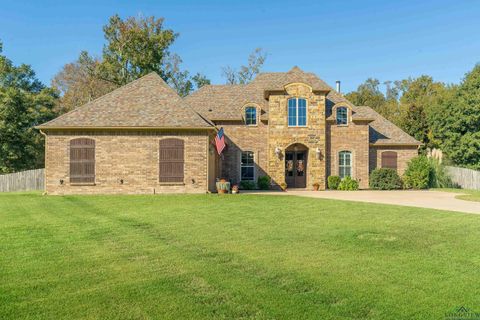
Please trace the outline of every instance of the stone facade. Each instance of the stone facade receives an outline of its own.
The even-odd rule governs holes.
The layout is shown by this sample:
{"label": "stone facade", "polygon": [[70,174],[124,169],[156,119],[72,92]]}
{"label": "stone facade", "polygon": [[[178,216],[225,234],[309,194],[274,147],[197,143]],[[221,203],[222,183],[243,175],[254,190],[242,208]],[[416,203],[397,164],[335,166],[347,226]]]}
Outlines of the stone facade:
{"label": "stone facade", "polygon": [[[325,130],[326,126],[325,117],[325,94],[314,94],[311,87],[305,84],[299,83],[294,83],[286,86],[284,94],[273,94],[269,96],[268,145],[268,172],[272,180],[273,185],[277,186],[285,182],[285,163],[284,154],[286,149],[293,144],[300,144],[308,148],[308,154],[306,178],[306,182],[307,188],[312,188],[312,183],[319,183],[321,188],[324,189],[326,184],[325,175],[326,170],[325,159],[326,146],[325,139]],[[287,103],[290,98],[305,98],[307,101],[307,121],[305,127],[288,127],[288,110]],[[278,147],[282,152],[278,157],[275,151]],[[318,159],[316,153],[317,147],[320,151],[320,158]]]}
{"label": "stone facade", "polygon": [[[240,183],[240,159],[242,151],[252,151],[255,155],[255,181],[259,176],[266,175],[271,177],[272,187],[277,188],[280,184],[285,182],[285,152],[291,145],[298,144],[303,145],[308,150],[308,155],[306,179],[306,189],[312,189],[315,182],[320,184],[320,190],[327,189],[327,177],[331,175],[339,175],[339,151],[350,151],[352,155],[352,178],[358,180],[361,189],[367,189],[369,185],[369,175],[372,170],[381,166],[381,151],[395,151],[398,155],[398,173],[402,175],[409,160],[418,154],[418,145],[378,146],[370,143],[370,119],[358,118],[353,117],[353,111],[349,104],[342,103],[338,104],[348,108],[348,125],[337,125],[334,118],[326,119],[326,96],[321,92],[314,92],[309,85],[301,83],[292,83],[285,87],[285,92],[274,92],[268,96],[268,117],[263,121],[258,121],[258,126],[248,126],[242,121],[215,121],[216,126],[224,128],[228,146],[221,159],[218,177],[225,178],[235,183]],[[303,127],[288,127],[288,102],[289,98],[305,98],[307,102],[307,125]],[[331,113],[335,114],[337,105],[333,105]],[[280,154],[275,153],[277,149],[281,150]],[[257,106],[260,115],[261,107]]]}
{"label": "stone facade", "polygon": [[[182,130],[165,130],[161,131],[149,130],[103,130],[79,131],[69,130],[63,131],[53,130],[46,132],[46,193],[56,195],[69,194],[137,194],[172,193],[204,193],[208,191],[209,179],[207,174],[208,158],[213,155],[209,150],[209,140],[208,131]],[[95,185],[76,185],[69,182],[70,139],[83,137],[95,139]],[[177,183],[163,184],[159,182],[159,140],[172,137],[184,140],[185,163],[184,168],[184,183]]]}

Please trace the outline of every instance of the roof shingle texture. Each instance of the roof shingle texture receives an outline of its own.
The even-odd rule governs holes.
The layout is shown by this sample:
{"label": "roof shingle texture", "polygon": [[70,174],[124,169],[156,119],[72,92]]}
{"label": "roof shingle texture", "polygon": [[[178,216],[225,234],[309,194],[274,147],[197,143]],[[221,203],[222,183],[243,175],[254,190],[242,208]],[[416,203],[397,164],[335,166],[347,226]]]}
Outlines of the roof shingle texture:
{"label": "roof shingle texture", "polygon": [[178,128],[209,128],[213,126],[204,119],[183,101],[181,97],[161,79],[159,75],[153,72],[111,92],[38,127],[41,128],[57,128],[80,127],[84,128],[125,127]]}
{"label": "roof shingle texture", "polygon": [[383,117],[368,106],[355,106],[342,95],[334,90],[322,80],[312,73],[307,73],[296,67],[287,72],[260,73],[251,83],[244,85],[206,85],[184,99],[196,110],[196,111],[212,121],[219,120],[242,120],[242,108],[249,103],[255,103],[262,108],[262,119],[267,118],[268,108],[268,102],[265,97],[265,91],[283,91],[286,84],[297,82],[305,83],[311,86],[314,91],[328,92],[326,98],[326,117],[332,119],[332,107],[339,102],[347,104],[352,107],[354,119],[370,120],[370,144],[397,144],[420,145],[421,143]]}

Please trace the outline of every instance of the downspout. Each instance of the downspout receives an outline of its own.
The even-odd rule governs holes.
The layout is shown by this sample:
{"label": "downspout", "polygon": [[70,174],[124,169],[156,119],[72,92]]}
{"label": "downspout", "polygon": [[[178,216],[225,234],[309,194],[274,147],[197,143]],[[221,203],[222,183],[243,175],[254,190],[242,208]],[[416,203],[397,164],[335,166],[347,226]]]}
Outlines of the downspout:
{"label": "downspout", "polygon": [[44,190],[43,195],[47,195],[46,189],[47,177],[46,172],[47,174],[47,138],[48,138],[45,132],[43,132],[40,128],[39,132],[44,136]]}

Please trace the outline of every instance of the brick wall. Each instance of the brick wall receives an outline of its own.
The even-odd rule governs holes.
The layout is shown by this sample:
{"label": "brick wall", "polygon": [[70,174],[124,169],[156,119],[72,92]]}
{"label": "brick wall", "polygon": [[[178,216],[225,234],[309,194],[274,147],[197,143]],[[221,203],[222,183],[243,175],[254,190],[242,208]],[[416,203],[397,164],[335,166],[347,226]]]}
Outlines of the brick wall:
{"label": "brick wall", "polygon": [[[142,194],[187,192],[192,193],[205,193],[208,188],[207,175],[208,157],[212,156],[209,150],[209,140],[207,131],[193,131],[179,130],[177,131],[47,131],[46,150],[46,192],[50,194]],[[96,143],[95,150],[96,164],[95,185],[79,186],[71,185],[69,181],[69,154],[70,140],[79,137],[86,137],[95,139]],[[158,177],[159,173],[159,140],[173,137],[183,139],[185,144],[184,184],[161,184]],[[123,185],[119,182],[123,178]],[[61,185],[60,180],[65,181]]]}
{"label": "brick wall", "polygon": [[397,152],[397,171],[400,176],[402,176],[407,166],[409,160],[418,155],[418,150],[417,146],[370,146],[370,172],[377,168],[381,168],[381,153],[385,151],[392,151]]}
{"label": "brick wall", "polygon": [[334,175],[339,175],[339,152],[344,151],[350,151],[352,154],[352,178],[353,178],[359,181],[359,187],[363,189],[368,188],[369,182],[369,127],[367,123],[356,123],[351,120],[351,112],[349,109],[348,125],[337,125],[333,122],[329,122],[327,125],[327,176]]}
{"label": "brick wall", "polygon": [[[268,157],[267,153],[268,141],[268,125],[264,122],[258,120],[256,126],[246,126],[243,121],[220,121],[216,123],[217,127],[223,127],[225,132],[227,147],[223,154],[223,160],[220,161],[220,178],[224,178],[238,184],[240,180],[240,163],[241,151],[250,151],[254,153],[255,169],[255,180],[260,176],[267,175]],[[257,110],[258,115],[261,110]]]}

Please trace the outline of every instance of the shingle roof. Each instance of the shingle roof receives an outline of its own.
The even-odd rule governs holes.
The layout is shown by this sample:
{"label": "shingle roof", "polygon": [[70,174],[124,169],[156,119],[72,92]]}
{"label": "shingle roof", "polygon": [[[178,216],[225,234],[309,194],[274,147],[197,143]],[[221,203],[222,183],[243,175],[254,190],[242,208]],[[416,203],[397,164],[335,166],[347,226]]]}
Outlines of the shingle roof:
{"label": "shingle roof", "polygon": [[153,72],[132,82],[55,119],[38,127],[42,129],[55,128],[88,128],[123,127],[180,128],[212,128],[211,124],[204,119],[182,100],[174,90],[168,86],[158,74]]}
{"label": "shingle roof", "polygon": [[205,86],[185,99],[194,109],[205,117],[213,121],[218,120],[242,120],[242,107],[248,103],[257,103],[262,109],[262,119],[268,112],[268,102],[265,96],[265,91],[283,91],[285,85],[295,82],[302,82],[312,86],[313,91],[321,91],[328,92],[326,98],[326,117],[330,120],[332,107],[338,103],[346,103],[352,108],[354,119],[370,120],[370,143],[378,145],[385,144],[399,144],[418,145],[422,144],[383,117],[368,106],[356,106],[314,74],[305,72],[296,66],[287,72],[275,72],[261,73],[250,83],[246,85],[211,85]]}
{"label": "shingle roof", "polygon": [[369,129],[370,133],[369,137],[370,139],[370,143],[377,145],[403,144],[408,145],[419,145],[423,144],[408,134],[388,120],[386,119],[374,110],[367,106],[362,106],[358,107],[355,107],[355,109],[363,109],[367,111],[371,117],[375,120],[369,123],[370,127]]}

